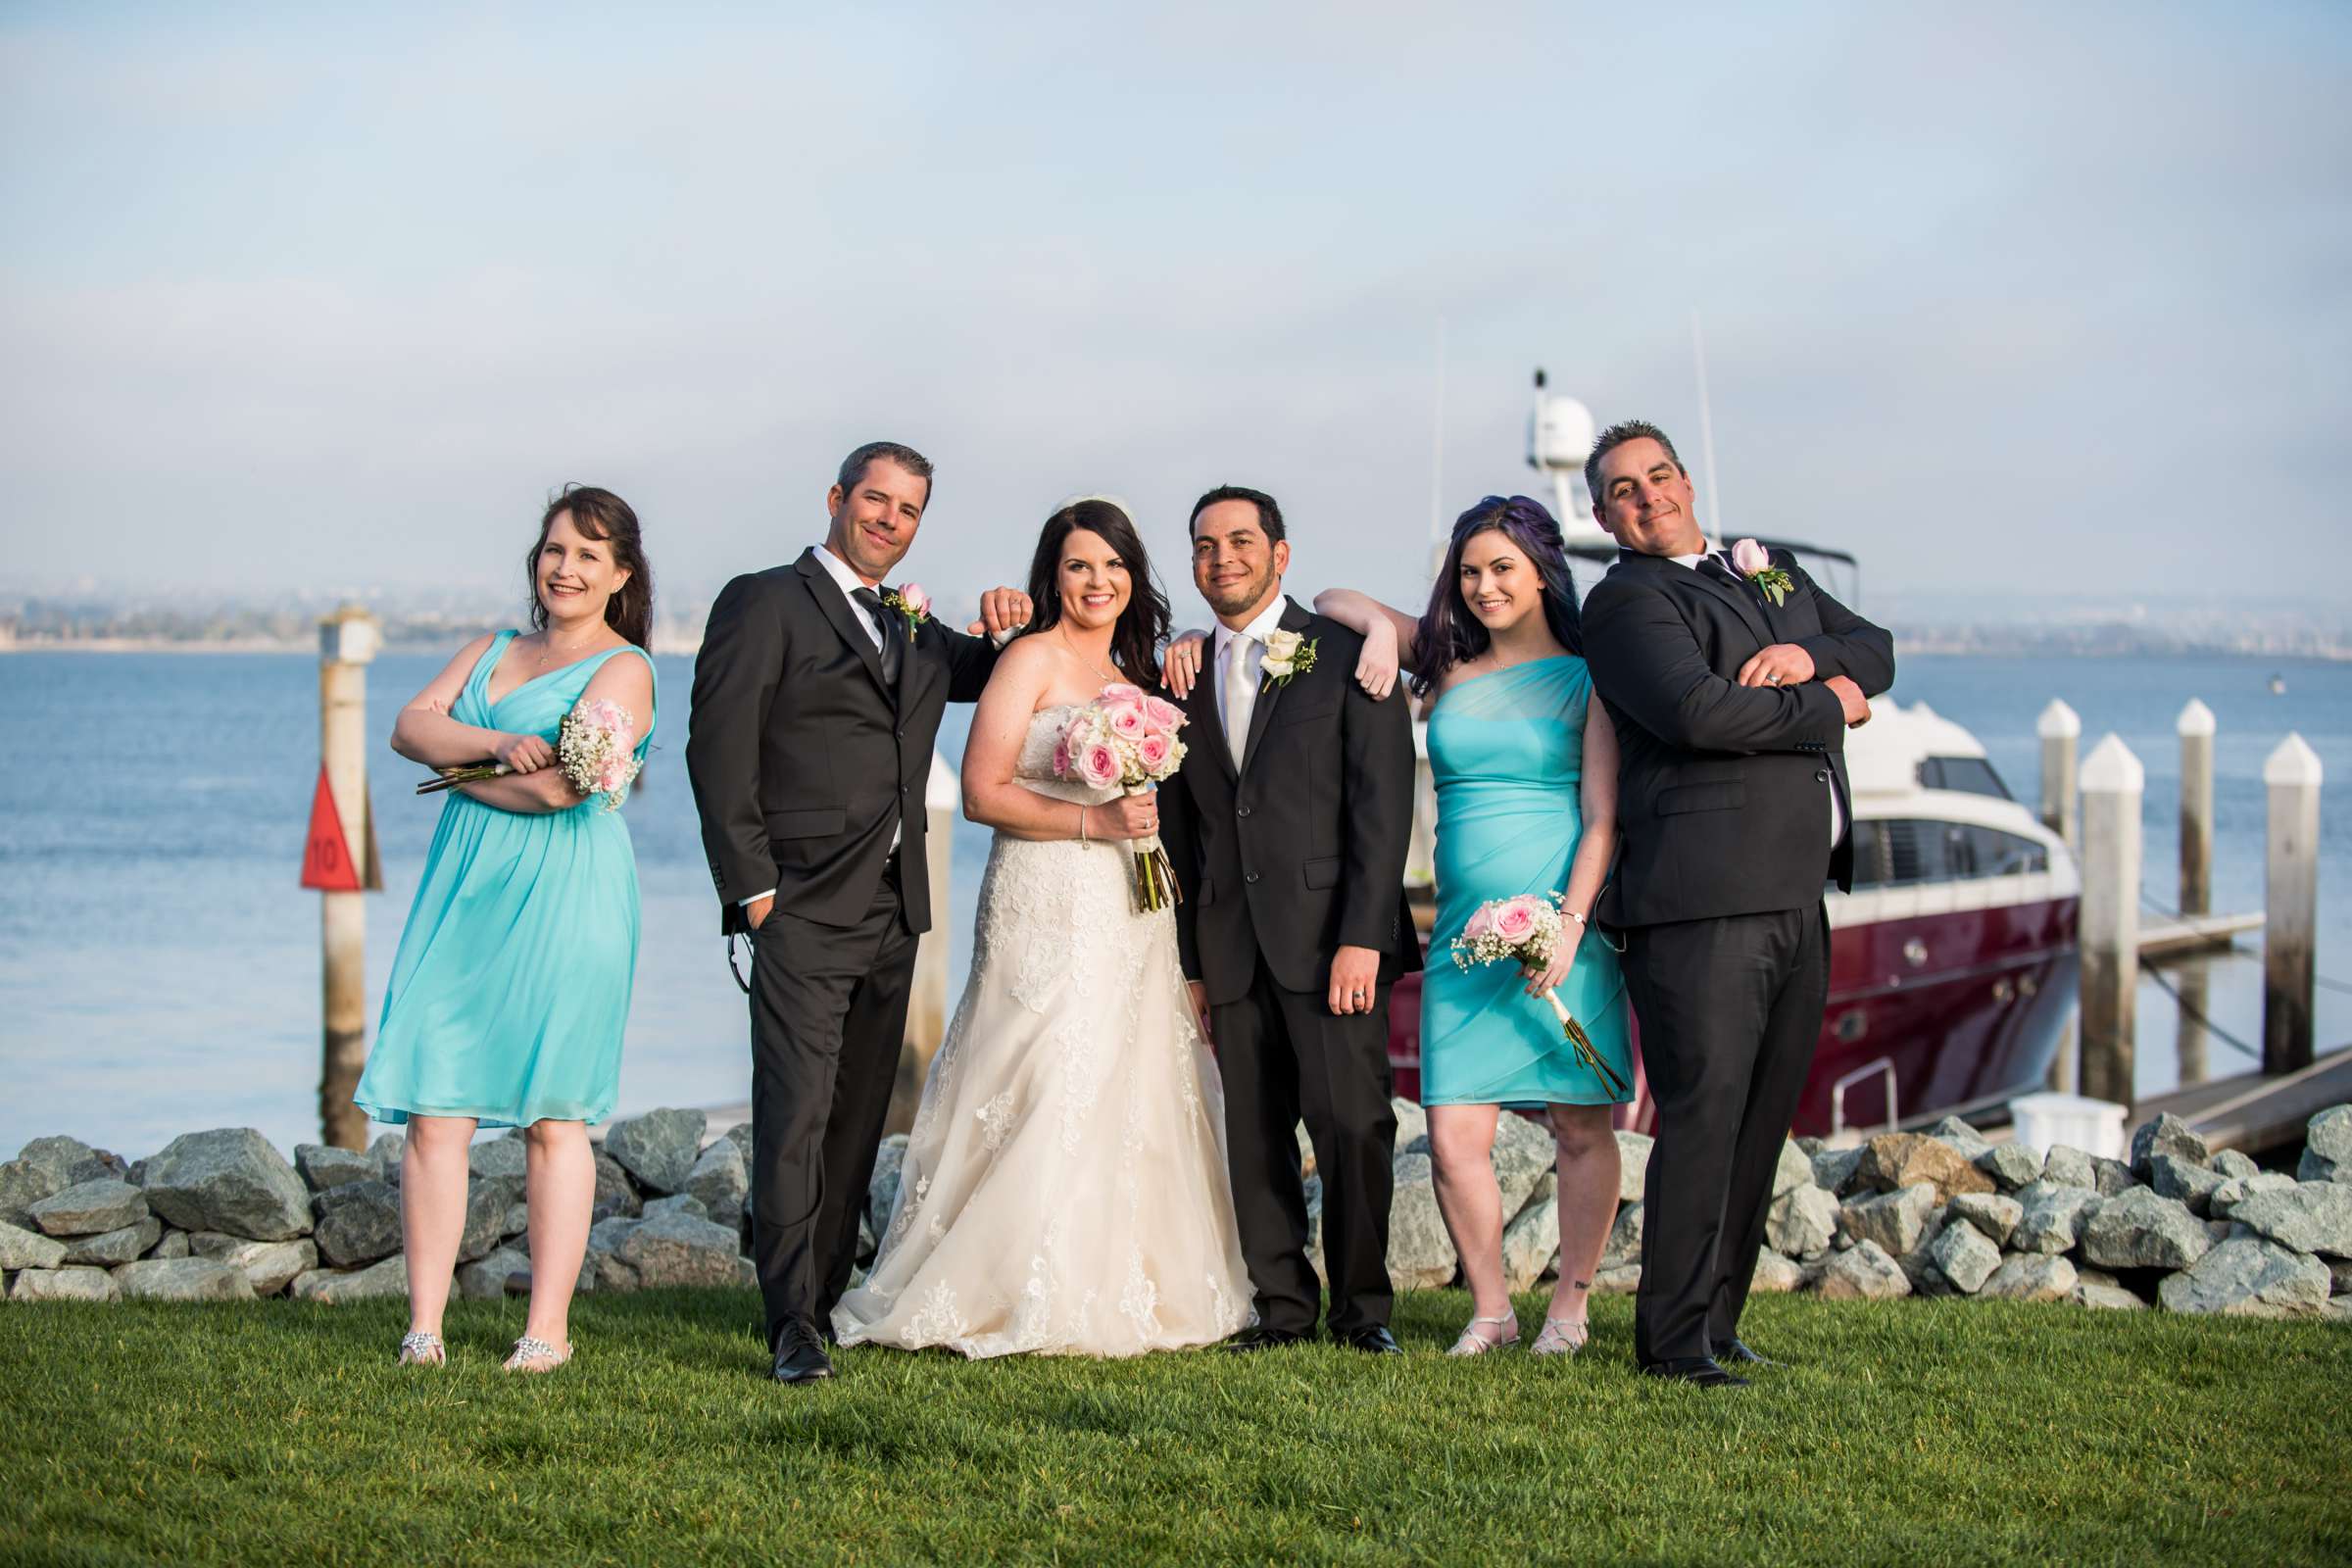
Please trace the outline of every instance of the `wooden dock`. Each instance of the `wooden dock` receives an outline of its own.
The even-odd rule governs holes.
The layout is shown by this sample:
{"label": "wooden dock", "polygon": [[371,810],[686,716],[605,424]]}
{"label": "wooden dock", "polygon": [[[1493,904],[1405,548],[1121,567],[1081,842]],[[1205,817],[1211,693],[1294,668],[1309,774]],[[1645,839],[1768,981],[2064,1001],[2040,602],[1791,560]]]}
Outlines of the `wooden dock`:
{"label": "wooden dock", "polygon": [[2262,929],[2265,923],[2264,913],[2250,913],[2199,915],[2139,924],[2137,940],[2139,958],[2144,964],[2229,949],[2237,935]]}
{"label": "wooden dock", "polygon": [[2168,1112],[2183,1119],[2216,1150],[2235,1149],[2254,1155],[2301,1145],[2309,1117],[2329,1106],[2352,1102],[2352,1047],[2321,1056],[2301,1069],[2275,1077],[2249,1074],[2193,1085],[2138,1101],[2130,1118],[2134,1126]]}

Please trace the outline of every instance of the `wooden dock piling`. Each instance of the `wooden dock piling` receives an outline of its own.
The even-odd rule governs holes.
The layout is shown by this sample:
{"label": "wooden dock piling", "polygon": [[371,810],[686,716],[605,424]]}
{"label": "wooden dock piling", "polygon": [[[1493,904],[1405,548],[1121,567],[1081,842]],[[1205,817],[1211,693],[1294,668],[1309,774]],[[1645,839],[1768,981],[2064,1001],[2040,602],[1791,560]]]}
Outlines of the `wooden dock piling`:
{"label": "wooden dock piling", "polygon": [[2202,701],[2192,698],[2178,716],[2177,729],[2180,744],[2180,857],[2179,909],[2184,917],[2210,912],[2213,857],[2215,714]]}
{"label": "wooden dock piling", "polygon": [[2041,742],[2041,793],[2040,819],[2071,847],[2080,849],[2077,762],[2081,718],[2063,700],[2053,699],[2037,720],[2037,733]]}
{"label": "wooden dock piling", "polygon": [[2130,1107],[2132,1102],[2136,987],[2138,975],[2138,910],[2142,858],[2141,804],[2144,787],[2144,767],[2118,735],[2110,734],[2093,751],[2081,771],[2082,891],[2080,908],[2081,991],[2080,1013],[2080,1093]]}
{"label": "wooden dock piling", "polygon": [[[379,622],[360,606],[348,604],[319,621],[321,757],[328,787],[344,831],[350,865],[357,868],[363,890],[372,875],[367,779],[366,667],[380,647]],[[366,1062],[365,891],[322,892],[322,1067],[318,1092],[322,1141],[334,1147],[358,1151],[366,1147],[368,1123],[352,1099]]]}
{"label": "wooden dock piling", "polygon": [[2267,760],[2263,773],[2268,795],[2264,965],[2263,1071],[2270,1076],[2294,1072],[2313,1063],[2316,917],[2322,769],[2320,759],[2298,733],[2290,733]]}

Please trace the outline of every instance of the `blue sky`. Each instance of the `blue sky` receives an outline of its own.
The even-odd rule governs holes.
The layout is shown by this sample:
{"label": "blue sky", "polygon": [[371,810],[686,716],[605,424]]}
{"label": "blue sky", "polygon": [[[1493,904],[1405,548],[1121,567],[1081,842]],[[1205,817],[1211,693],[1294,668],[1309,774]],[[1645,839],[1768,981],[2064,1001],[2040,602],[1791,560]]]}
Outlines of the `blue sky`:
{"label": "blue sky", "polygon": [[639,506],[662,579],[688,591],[789,556],[821,526],[820,497],[841,451],[877,434],[913,442],[940,464],[939,500],[908,568],[942,590],[1017,574],[1045,512],[1073,490],[1126,494],[1172,564],[1191,497],[1224,479],[1271,488],[1293,513],[1299,580],[1417,594],[1430,519],[1434,322],[1446,318],[1446,501],[1522,487],[1528,371],[1539,364],[1603,417],[1649,416],[1697,448],[1689,313],[1704,319],[1726,530],[1809,536],[1857,551],[1877,591],[2337,598],[2309,568],[2352,541],[2352,12],[2339,5],[1624,7],[1206,6],[1174,8],[892,7],[796,18],[719,6],[598,23],[520,6],[322,19],[309,10],[9,6],[0,26],[0,462],[10,481],[0,589],[97,582],[193,591],[507,586],[542,496],[566,478],[611,484]]}

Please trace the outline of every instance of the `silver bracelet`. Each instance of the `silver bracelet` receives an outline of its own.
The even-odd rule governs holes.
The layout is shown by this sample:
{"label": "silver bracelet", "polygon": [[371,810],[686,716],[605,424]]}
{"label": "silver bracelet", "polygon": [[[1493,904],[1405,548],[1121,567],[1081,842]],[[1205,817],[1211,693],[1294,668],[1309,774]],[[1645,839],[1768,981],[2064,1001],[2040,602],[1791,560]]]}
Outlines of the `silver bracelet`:
{"label": "silver bracelet", "polygon": [[1082,803],[1078,807],[1080,814],[1080,831],[1078,841],[1082,844],[1089,842],[1086,815],[1086,807]]}

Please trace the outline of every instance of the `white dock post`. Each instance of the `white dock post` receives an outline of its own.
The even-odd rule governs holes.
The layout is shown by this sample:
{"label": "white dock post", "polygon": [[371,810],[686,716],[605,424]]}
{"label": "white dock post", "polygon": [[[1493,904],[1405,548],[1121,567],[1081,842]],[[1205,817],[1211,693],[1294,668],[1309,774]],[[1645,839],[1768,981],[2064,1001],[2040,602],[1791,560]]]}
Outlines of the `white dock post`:
{"label": "white dock post", "polygon": [[2062,700],[2053,700],[2042,711],[2036,729],[2041,742],[2041,795],[2040,817],[2043,823],[2061,836],[2070,847],[2081,848],[2078,807],[2077,766],[2078,745],[2082,727],[2079,715]]}
{"label": "white dock post", "polygon": [[[348,860],[364,890],[368,880],[370,829],[367,782],[366,667],[380,648],[380,623],[361,606],[348,604],[319,621],[321,756],[327,786],[344,831]],[[327,1145],[350,1150],[365,1149],[368,1123],[352,1099],[366,1062],[365,891],[322,891],[322,1067],[319,1088],[320,1134]]]}
{"label": "white dock post", "polygon": [[944,1036],[949,1006],[949,935],[954,918],[951,908],[953,833],[961,806],[959,779],[934,751],[925,795],[929,891],[932,913],[931,929],[920,936],[901,1053],[886,1128],[894,1133],[910,1129],[930,1064]]}
{"label": "white dock post", "polygon": [[2141,804],[2144,785],[2144,767],[2120,738],[2110,733],[2089,756],[2082,771],[2082,888],[2079,934],[2081,956],[2081,1091],[2084,1096],[2128,1106],[2132,1103],[2136,984],[2138,976],[2138,911],[2142,857]]}
{"label": "white dock post", "polygon": [[2265,1075],[2283,1074],[2311,1064],[2314,1054],[2314,1000],[2316,914],[2322,762],[2299,733],[2290,733],[2266,760],[2264,775],[2268,796],[2263,1065]]}
{"label": "white dock post", "polygon": [[2213,850],[2215,714],[2202,701],[2192,698],[2178,716],[2177,731],[2180,741],[2180,871],[2179,908],[2185,917],[2210,913]]}

